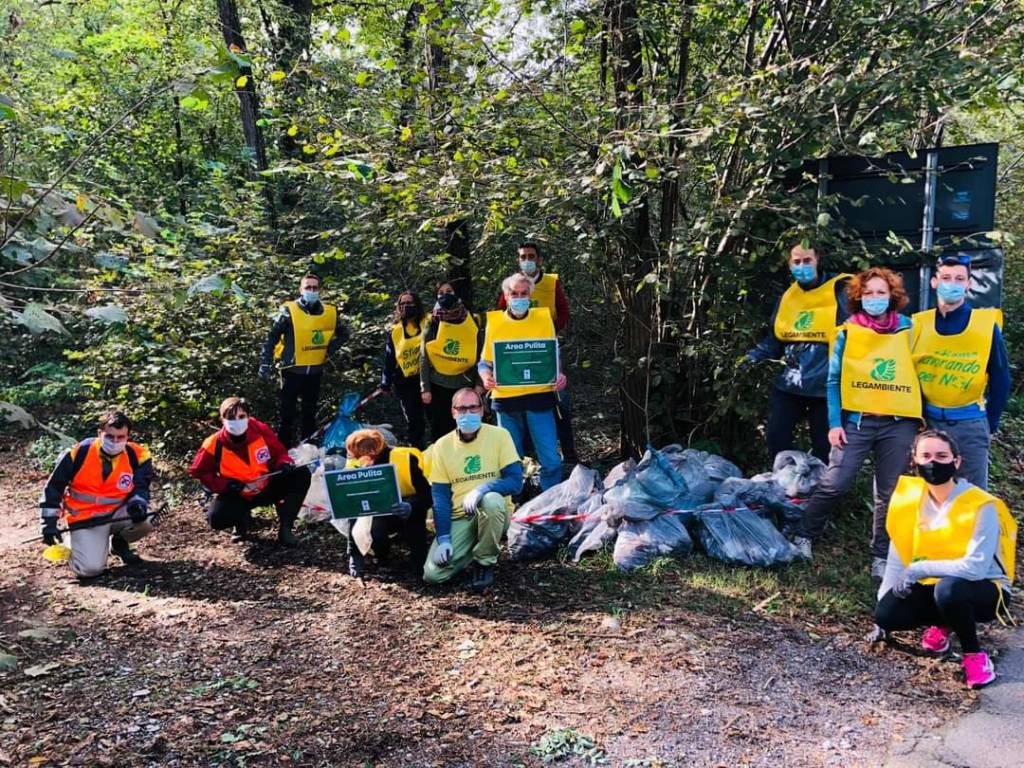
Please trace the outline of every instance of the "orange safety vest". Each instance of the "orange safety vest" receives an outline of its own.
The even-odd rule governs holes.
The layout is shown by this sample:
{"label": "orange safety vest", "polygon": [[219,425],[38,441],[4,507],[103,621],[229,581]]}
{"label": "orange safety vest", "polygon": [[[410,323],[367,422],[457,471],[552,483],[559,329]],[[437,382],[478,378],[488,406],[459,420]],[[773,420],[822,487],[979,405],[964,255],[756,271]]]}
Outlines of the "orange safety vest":
{"label": "orange safety vest", "polygon": [[215,470],[219,476],[255,485],[252,489],[243,489],[240,494],[246,497],[254,497],[263,490],[269,482],[268,478],[258,479],[269,472],[271,453],[266,442],[261,435],[255,440],[248,443],[248,460],[242,459],[238,454],[224,446],[218,439],[218,432],[205,439],[202,448],[215,456]]}
{"label": "orange safety vest", "polygon": [[[110,517],[126,502],[135,488],[134,473],[137,466],[150,458],[147,449],[130,441],[123,452],[115,457],[108,457],[112,466],[110,473],[104,479],[103,472],[103,459],[100,454],[102,443],[98,438],[87,441],[83,441],[71,449],[71,458],[78,467],[73,479],[64,492],[63,504],[68,525],[75,525],[95,518]],[[78,452],[86,450],[85,456],[79,459]]]}

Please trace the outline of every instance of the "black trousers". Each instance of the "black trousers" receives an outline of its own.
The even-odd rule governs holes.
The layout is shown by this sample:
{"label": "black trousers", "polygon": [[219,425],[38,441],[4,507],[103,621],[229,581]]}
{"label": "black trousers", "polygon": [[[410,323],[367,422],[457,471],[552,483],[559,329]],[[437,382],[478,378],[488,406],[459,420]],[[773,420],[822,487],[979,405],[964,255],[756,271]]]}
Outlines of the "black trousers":
{"label": "black trousers", "polygon": [[285,370],[282,374],[282,382],[279,397],[280,423],[278,437],[286,447],[292,447],[297,444],[295,436],[295,422],[299,398],[302,402],[299,440],[309,437],[316,430],[316,411],[322,380],[322,370],[315,373],[298,373]]}
{"label": "black trousers", "polygon": [[570,468],[576,464],[578,460],[572,423],[572,400],[567,387],[558,393],[558,402],[555,412],[556,430],[562,454],[563,464]]}
{"label": "black trousers", "polygon": [[[393,515],[373,517],[371,527],[372,547],[379,560],[387,559],[390,554],[392,534],[397,534],[410,550],[410,565],[415,570],[421,570],[426,560],[430,544],[426,531],[426,520],[429,503],[420,503],[415,496],[403,497],[403,501],[410,503],[412,510],[410,516],[405,520]],[[351,526],[355,521],[349,519],[346,533],[347,539],[346,553],[350,554],[356,549],[351,534]]]}
{"label": "black trousers", "polygon": [[441,437],[456,428],[456,423],[451,414],[452,401],[454,394],[458,390],[432,384],[431,389],[432,398],[429,408],[431,420],[431,439],[435,442]]}
{"label": "black trousers", "polygon": [[797,395],[773,387],[769,403],[769,413],[766,431],[766,440],[771,462],[779,451],[794,449],[794,429],[805,417],[808,421],[813,455],[828,465],[830,449],[828,441],[829,424],[826,398]]}
{"label": "black trousers", "polygon": [[394,383],[395,394],[399,400],[408,429],[408,439],[410,445],[422,450],[426,446],[425,439],[426,423],[423,403],[421,398],[419,378],[415,377],[404,379],[397,379]]}
{"label": "black trousers", "polygon": [[973,581],[946,576],[933,585],[914,584],[908,597],[901,599],[888,592],[882,597],[875,609],[875,621],[878,626],[889,631],[907,630],[934,625],[949,627],[957,634],[964,653],[976,653],[980,650],[975,623],[992,621],[996,616],[1000,589],[992,582],[987,580]]}
{"label": "black trousers", "polygon": [[267,487],[254,497],[245,497],[237,493],[226,492],[215,496],[207,509],[207,518],[210,525],[215,531],[236,527],[246,529],[251,519],[251,513],[254,508],[273,504],[276,508],[279,520],[295,521],[307,493],[311,480],[311,475],[304,467],[285,474],[277,475],[269,479]]}

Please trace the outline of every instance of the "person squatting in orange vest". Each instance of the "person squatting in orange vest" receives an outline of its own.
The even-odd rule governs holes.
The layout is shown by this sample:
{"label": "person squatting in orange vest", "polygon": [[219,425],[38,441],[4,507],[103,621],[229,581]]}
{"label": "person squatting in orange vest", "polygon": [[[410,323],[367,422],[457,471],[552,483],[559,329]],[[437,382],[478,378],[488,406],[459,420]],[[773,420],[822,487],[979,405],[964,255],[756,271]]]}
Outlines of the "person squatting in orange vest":
{"label": "person squatting in orange vest", "polygon": [[103,574],[111,550],[126,564],[140,563],[143,559],[130,548],[130,544],[153,531],[153,521],[149,512],[150,484],[153,474],[151,457],[147,448],[129,440],[132,423],[123,412],[115,410],[104,415],[100,421],[97,437],[87,438],[66,450],[60,455],[43,491],[40,502],[43,540],[49,546],[62,541],[62,532],[58,525],[62,515],[70,532],[72,572],[81,580]]}
{"label": "person squatting in orange vest", "polygon": [[310,485],[310,473],[304,468],[296,468],[284,446],[267,424],[251,417],[247,401],[238,397],[227,397],[218,409],[223,427],[207,438],[197,453],[189,470],[189,475],[198,480],[215,496],[207,508],[208,521],[214,530],[234,529],[233,541],[240,542],[247,539],[251,525],[251,513],[254,508],[274,504],[279,520],[278,542],[287,547],[295,547],[299,542],[291,530]]}

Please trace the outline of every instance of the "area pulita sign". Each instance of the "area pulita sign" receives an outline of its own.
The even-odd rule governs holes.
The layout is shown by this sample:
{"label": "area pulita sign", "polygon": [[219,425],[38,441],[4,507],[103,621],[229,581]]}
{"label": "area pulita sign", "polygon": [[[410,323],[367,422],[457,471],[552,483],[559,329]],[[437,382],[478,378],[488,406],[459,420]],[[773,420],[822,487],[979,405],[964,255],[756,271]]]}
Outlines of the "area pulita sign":
{"label": "area pulita sign", "polygon": [[391,463],[360,468],[325,471],[323,477],[334,520],[368,516],[390,514],[393,507],[401,501],[396,469]]}
{"label": "area pulita sign", "polygon": [[518,387],[547,386],[554,384],[558,375],[558,344],[556,339],[494,341],[495,380],[499,386],[514,386]]}

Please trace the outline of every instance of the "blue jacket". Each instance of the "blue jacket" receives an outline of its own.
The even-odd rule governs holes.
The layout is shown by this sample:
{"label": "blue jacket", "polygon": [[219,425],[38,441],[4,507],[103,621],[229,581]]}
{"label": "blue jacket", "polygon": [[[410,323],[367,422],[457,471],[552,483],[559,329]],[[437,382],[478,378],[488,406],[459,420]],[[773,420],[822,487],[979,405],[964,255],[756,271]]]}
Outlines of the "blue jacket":
{"label": "blue jacket", "polygon": [[[753,349],[746,356],[756,362],[782,359],[784,366],[773,385],[780,390],[797,395],[815,397],[825,397],[829,362],[827,344],[812,342],[784,343],[775,336],[774,329],[775,322],[782,296],[776,302],[771,318],[769,334]],[[845,297],[846,280],[840,280],[835,285],[838,306],[836,324],[844,322],[848,315]],[[823,278],[803,288],[810,290],[835,277],[834,273],[826,273]]]}
{"label": "blue jacket", "polygon": [[[993,329],[993,337],[986,371],[988,375],[988,386],[986,404],[982,407],[975,403],[957,408],[943,409],[925,402],[924,409],[926,417],[951,421],[958,421],[987,417],[991,433],[995,433],[998,429],[1001,416],[1009,397],[1011,382],[1008,354],[1000,329],[997,324]],[[961,306],[944,315],[936,309],[935,322],[936,333],[944,336],[960,334],[965,330],[970,320],[972,307],[965,301]]]}

